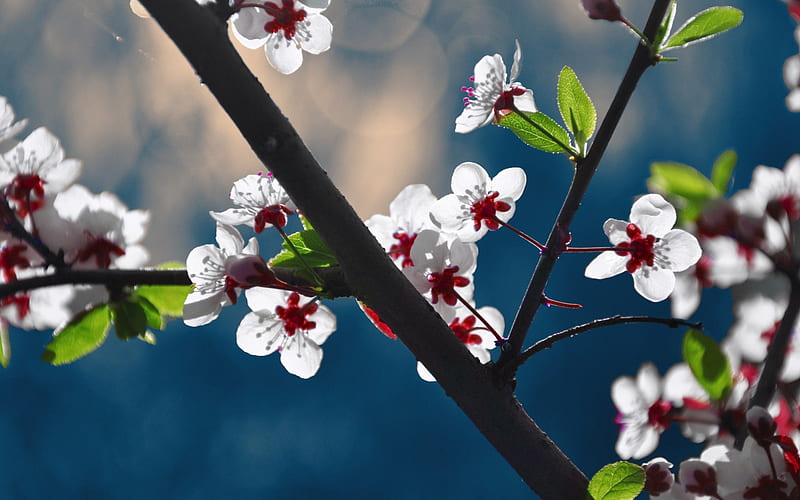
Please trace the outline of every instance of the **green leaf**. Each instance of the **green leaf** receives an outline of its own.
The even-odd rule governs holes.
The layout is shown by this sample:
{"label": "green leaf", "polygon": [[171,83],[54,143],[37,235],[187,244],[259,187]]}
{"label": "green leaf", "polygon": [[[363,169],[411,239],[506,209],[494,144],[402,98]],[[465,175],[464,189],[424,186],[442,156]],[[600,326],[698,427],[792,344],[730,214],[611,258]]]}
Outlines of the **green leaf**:
{"label": "green leaf", "polygon": [[134,295],[138,301],[145,315],[146,321],[146,325],[151,328],[161,330],[165,327],[166,322],[157,308],[147,299],[140,296]]}
{"label": "green leaf", "polygon": [[162,315],[173,317],[181,317],[183,313],[183,305],[188,295],[192,289],[191,285],[143,285],[136,288],[134,294],[145,299]]}
{"label": "green leaf", "polygon": [[122,340],[126,340],[142,335],[146,331],[147,323],[147,317],[140,302],[134,298],[127,298],[111,304],[111,308],[116,337]]}
{"label": "green leaf", "polygon": [[643,490],[645,483],[645,473],[643,467],[627,462],[617,462],[605,466],[593,476],[589,483],[587,498],[593,500],[632,500]]}
{"label": "green leaf", "polygon": [[717,6],[704,10],[688,20],[661,48],[662,51],[672,48],[685,46],[694,43],[708,39],[720,33],[735,27],[742,23],[743,17],[742,11],[736,8],[728,6]]}
{"label": "green leaf", "polygon": [[723,195],[727,192],[729,183],[738,160],[738,156],[734,150],[727,150],[721,154],[715,161],[712,168],[711,181],[721,195]]}
{"label": "green leaf", "polygon": [[656,162],[651,165],[651,176],[647,181],[648,187],[655,191],[660,191],[669,196],[677,196],[688,200],[704,202],[721,195],[710,180],[694,168],[684,164],[673,162]]}
{"label": "green leaf", "polygon": [[42,360],[56,366],[70,363],[96,350],[106,340],[111,324],[111,315],[109,305],[101,304],[77,315],[64,327],[55,331],[53,340],[48,343],[42,356]]}
{"label": "green leaf", "polygon": [[558,104],[561,115],[568,128],[574,134],[578,147],[582,151],[586,142],[593,134],[596,123],[596,110],[590,98],[575,73],[569,66],[565,66],[559,74],[558,87]]}
{"label": "green leaf", "polygon": [[[546,152],[575,154],[572,150],[563,146],[570,146],[569,134],[558,123],[548,116],[541,112],[529,113],[524,113],[527,118],[540,127],[538,128],[530,123],[517,113],[513,112],[501,118],[498,124],[512,131],[525,143],[532,147]],[[540,128],[547,132],[542,132]]]}
{"label": "green leaf", "polygon": [[138,336],[139,339],[151,345],[156,345],[157,341],[156,337],[154,333],[148,330],[142,334]]}
{"label": "green leaf", "polygon": [[663,22],[659,27],[653,41],[653,46],[660,47],[664,39],[670,36],[676,12],[676,0],[672,0],[669,6]]}
{"label": "green leaf", "polygon": [[[287,236],[308,265],[313,268],[330,267],[339,263],[314,229],[309,229]],[[284,241],[282,245],[284,249],[270,261],[270,267],[295,268],[305,268],[302,262],[293,252],[288,244]]]}
{"label": "green leaf", "polygon": [[0,364],[3,368],[7,368],[9,366],[11,357],[11,350],[10,337],[9,333],[8,324],[4,321],[0,321]]}
{"label": "green leaf", "polygon": [[701,332],[689,329],[684,337],[682,351],[683,357],[690,368],[695,378],[712,399],[716,401],[722,400],[727,397],[733,385],[733,381],[728,360],[716,341]]}
{"label": "green leaf", "polygon": [[298,215],[302,226],[304,230],[309,230],[314,229],[310,222],[305,216],[303,213],[298,212]]}

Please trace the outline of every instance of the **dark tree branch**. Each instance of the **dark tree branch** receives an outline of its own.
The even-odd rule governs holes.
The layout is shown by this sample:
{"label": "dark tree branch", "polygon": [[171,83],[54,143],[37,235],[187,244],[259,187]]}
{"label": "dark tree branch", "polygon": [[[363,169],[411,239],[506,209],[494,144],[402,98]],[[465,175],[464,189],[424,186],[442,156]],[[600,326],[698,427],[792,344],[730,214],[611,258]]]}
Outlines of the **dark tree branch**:
{"label": "dark tree branch", "polygon": [[511,362],[503,368],[506,370],[515,370],[524,363],[531,357],[539,352],[552,347],[555,342],[573,337],[581,333],[602,327],[632,323],[649,323],[662,324],[671,328],[676,328],[680,326],[684,326],[700,330],[704,329],[702,323],[693,323],[675,318],[658,318],[647,316],[626,316],[616,315],[608,318],[598,319],[553,334],[535,343],[524,351]]}
{"label": "dark tree branch", "polygon": [[[512,362],[522,349],[526,336],[541,303],[541,299],[555,263],[563,249],[566,236],[591,180],[618,124],[623,112],[641,77],[648,68],[658,62],[651,57],[647,47],[639,43],[627,70],[605,117],[585,158],[577,161],[574,177],[565,200],[545,244],[547,248],[540,257],[510,331],[508,346],[502,353],[497,364],[500,368]],[[670,0],[655,0],[644,31],[648,39],[652,40],[665,15]]]}
{"label": "dark tree branch", "polygon": [[525,412],[514,396],[511,384],[499,384],[492,370],[482,365],[469,353],[427,302],[402,275],[313,157],[293,128],[240,58],[229,40],[226,27],[212,12],[199,6],[192,0],[142,0],[143,4],[181,51],[207,87],[226,111],[263,164],[273,173],[334,253],[355,296],[369,305],[437,379],[442,387],[532,489],[545,499],[584,500],[587,480]]}

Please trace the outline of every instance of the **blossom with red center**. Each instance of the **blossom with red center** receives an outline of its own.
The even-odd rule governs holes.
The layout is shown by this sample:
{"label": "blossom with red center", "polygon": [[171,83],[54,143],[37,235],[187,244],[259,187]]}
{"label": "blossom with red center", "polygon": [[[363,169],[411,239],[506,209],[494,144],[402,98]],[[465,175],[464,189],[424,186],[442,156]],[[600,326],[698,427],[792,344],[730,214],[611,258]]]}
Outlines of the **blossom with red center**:
{"label": "blossom with red center", "polygon": [[281,362],[288,372],[305,379],[312,377],[319,369],[323,355],[321,346],[336,328],[336,317],[329,309],[310,298],[302,296],[295,292],[258,287],[247,289],[245,293],[249,307],[252,311],[243,318],[236,332],[237,344],[246,353],[257,356],[265,356],[280,350]]}
{"label": "blossom with red center", "polygon": [[44,127],[35,130],[21,142],[0,157],[0,186],[20,217],[24,217],[29,213],[42,208],[45,196],[53,196],[67,188],[79,175],[81,168],[80,161],[72,159],[64,159],[64,153],[57,138]]}
{"label": "blossom with red center", "polygon": [[443,232],[456,234],[459,239],[470,242],[479,240],[490,230],[495,230],[511,219],[515,211],[515,202],[522,196],[526,183],[526,174],[521,168],[514,167],[503,170],[491,179],[485,169],[473,162],[465,162],[456,167],[451,178],[451,193],[438,200],[431,206],[430,213],[432,220]]}
{"label": "blossom with red center", "polygon": [[461,241],[450,235],[431,230],[424,230],[418,234],[410,253],[413,265],[403,268],[403,272],[420,293],[426,296],[440,314],[449,306],[453,305],[460,299],[464,301],[471,300],[474,288],[472,281],[472,275],[476,267],[478,250],[475,244]]}
{"label": "blossom with red center", "polygon": [[320,14],[329,6],[330,0],[285,0],[260,2],[256,0],[240,0],[235,3],[236,12],[232,18],[233,35],[246,47],[253,49],[264,46],[267,59],[270,65],[283,74],[292,74],[303,64],[303,51],[318,55],[330,48],[332,36],[332,25],[328,19]]}
{"label": "blossom with red center", "polygon": [[611,397],[619,413],[614,421],[621,427],[615,450],[622,459],[639,459],[651,453],[657,446],[660,434],[667,428],[670,422],[669,414],[671,404],[661,398],[662,386],[660,377],[656,368],[652,363],[645,363],[640,368],[636,378],[624,376],[617,378],[613,383],[611,389]]}
{"label": "blossom with red center", "polygon": [[215,320],[223,307],[235,303],[240,289],[254,285],[248,280],[252,273],[242,265],[250,262],[246,258],[258,258],[258,241],[252,237],[246,246],[240,233],[233,227],[217,222],[216,239],[218,246],[208,244],[194,248],[187,257],[186,267],[189,276],[195,288],[189,293],[184,304],[183,315],[184,323],[189,326],[200,326]]}
{"label": "blossom with red center", "polygon": [[[449,307],[440,311],[442,318],[449,326],[458,339],[465,345],[472,355],[478,359],[483,365],[491,360],[490,350],[496,347],[495,338],[490,329],[463,304],[459,304],[454,307]],[[476,310],[482,319],[487,321],[492,329],[500,335],[504,333],[505,321],[500,311],[493,307],[486,306]],[[436,378],[418,361],[417,366],[417,371],[421,379],[430,382],[434,382]]]}
{"label": "blossom with red center", "polygon": [[532,91],[515,81],[520,73],[522,55],[519,42],[515,41],[516,47],[509,79],[507,80],[506,67],[501,56],[497,54],[485,56],[475,65],[473,75],[470,79],[473,86],[466,86],[460,89],[468,95],[463,98],[464,104],[464,110],[456,119],[455,133],[468,133],[480,127],[498,120],[515,108],[522,112],[532,113],[537,111]]}
{"label": "blossom with red center", "polygon": [[211,217],[224,224],[231,225],[245,224],[253,228],[256,233],[260,233],[266,228],[274,227],[283,228],[287,223],[287,216],[295,213],[296,207],[284,189],[273,175],[269,172],[264,175],[260,174],[252,174],[238,180],[234,183],[230,193],[230,198],[237,207],[220,212],[210,212]]}
{"label": "blossom with red center", "polygon": [[437,200],[428,186],[423,184],[416,184],[405,187],[389,205],[389,216],[377,214],[366,220],[365,224],[381,245],[388,253],[399,268],[409,267],[414,264],[409,254],[419,232],[425,229],[433,229],[434,226],[430,218],[430,207]]}
{"label": "blossom with red center", "polygon": [[613,219],[608,219],[603,226],[605,233],[616,250],[606,251],[597,256],[586,268],[585,277],[596,279],[602,279],[614,276],[626,271],[632,275],[636,291],[645,298],[654,302],[662,301],[670,295],[675,287],[676,278],[674,273],[685,270],[698,261],[703,253],[696,238],[688,232],[678,229],[672,229],[676,221],[676,213],[674,207],[658,194],[650,194],[642,197],[633,204],[630,215],[630,222]]}

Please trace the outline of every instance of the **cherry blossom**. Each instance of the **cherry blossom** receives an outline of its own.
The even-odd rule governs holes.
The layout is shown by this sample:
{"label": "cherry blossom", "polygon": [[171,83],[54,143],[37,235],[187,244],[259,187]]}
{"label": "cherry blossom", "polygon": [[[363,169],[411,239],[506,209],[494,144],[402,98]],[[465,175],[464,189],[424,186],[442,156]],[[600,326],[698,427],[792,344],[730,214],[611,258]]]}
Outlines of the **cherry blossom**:
{"label": "cherry blossom", "polygon": [[671,404],[661,398],[662,384],[656,367],[651,363],[645,363],[640,368],[635,379],[629,376],[618,377],[613,383],[611,389],[611,396],[615,406],[619,412],[615,420],[620,427],[620,432],[615,449],[618,455],[623,459],[640,459],[651,453],[657,446],[660,434],[667,428],[670,422],[669,413],[672,408]]}
{"label": "cherry blossom", "polygon": [[86,187],[76,184],[56,196],[51,205],[46,203],[36,221],[42,239],[49,247],[63,250],[66,261],[75,268],[91,269],[122,268],[137,268],[145,264],[149,258],[149,252],[141,243],[145,236],[150,218],[149,210],[129,210],[114,194],[107,192],[93,194]]}
{"label": "cherry blossom", "polygon": [[407,267],[413,264],[410,255],[411,248],[419,232],[425,229],[435,229],[430,217],[430,207],[437,200],[427,185],[417,184],[406,186],[389,205],[389,216],[381,215],[374,215],[367,220],[365,224],[381,245],[389,254],[399,268]]}
{"label": "cherry blossom", "polygon": [[245,293],[249,307],[253,312],[247,314],[242,320],[236,332],[237,344],[246,353],[257,356],[265,356],[279,350],[281,362],[288,372],[301,378],[307,379],[315,375],[319,368],[323,357],[321,346],[336,328],[336,318],[330,310],[313,299],[301,296],[296,292],[259,287],[247,289]]}
{"label": "cherry blossom", "polygon": [[21,142],[0,157],[0,187],[3,187],[6,197],[14,206],[19,217],[24,217],[29,213],[42,207],[45,196],[51,196],[62,191],[74,182],[81,170],[81,163],[77,160],[64,158],[64,153],[57,138],[45,128],[41,127],[34,131]]}
{"label": "cherry blossom", "polygon": [[207,244],[194,248],[187,257],[186,268],[194,288],[185,301],[183,312],[184,323],[189,326],[200,326],[215,320],[223,307],[234,303],[242,286],[248,286],[247,281],[238,281],[229,275],[229,268],[240,267],[243,259],[257,257],[259,249],[257,239],[251,238],[245,247],[243,238],[234,227],[217,222],[216,229],[216,239],[218,246]]}
{"label": "cherry blossom", "polygon": [[461,299],[467,301],[471,300],[474,288],[472,275],[476,267],[478,250],[475,244],[458,240],[452,235],[448,235],[432,230],[423,230],[417,235],[410,253],[413,264],[401,270],[421,294],[425,295],[440,313],[448,306],[453,306]]}
{"label": "cherry blossom", "polygon": [[0,144],[7,140],[12,138],[24,128],[27,124],[27,119],[21,120],[15,123],[15,114],[12,107],[4,96],[0,96]]}
{"label": "cherry blossom", "polygon": [[234,204],[241,208],[233,208],[220,212],[210,212],[211,217],[224,224],[233,225],[246,224],[254,229],[256,233],[260,233],[266,228],[276,226],[282,229],[287,223],[287,215],[295,213],[296,207],[283,188],[272,174],[268,172],[266,175],[258,174],[249,175],[236,181],[231,189],[230,197]]}
{"label": "cherry blossom", "polygon": [[645,484],[643,490],[648,494],[657,496],[667,492],[672,488],[675,482],[674,476],[670,470],[674,465],[662,457],[657,457],[647,462],[642,465],[645,471]]}
{"label": "cherry blossom", "polygon": [[330,0],[280,0],[262,2],[245,0],[236,0],[237,13],[232,18],[233,35],[246,47],[253,49],[264,46],[267,59],[270,65],[283,74],[291,74],[300,68],[303,60],[303,50],[312,54],[319,54],[326,51],[330,48],[332,37],[332,25],[328,19],[320,14],[330,5]]}
{"label": "cherry blossom", "polygon": [[488,231],[497,229],[512,217],[515,211],[515,203],[521,196],[526,184],[526,176],[524,170],[514,167],[502,170],[494,178],[490,178],[486,170],[476,163],[466,161],[455,168],[451,180],[451,188],[453,192],[436,201],[431,207],[430,211],[432,220],[442,231],[455,234],[463,241],[473,242],[483,237]]}
{"label": "cherry blossom", "polygon": [[511,112],[512,108],[516,107],[519,111],[532,113],[537,111],[532,91],[515,81],[520,74],[522,55],[519,42],[515,41],[516,48],[514,54],[509,80],[507,80],[506,67],[501,56],[497,54],[484,56],[474,67],[473,75],[470,80],[474,86],[462,87],[462,91],[466,92],[467,96],[463,98],[465,109],[456,119],[455,133],[468,133],[478,128],[498,120],[503,116]]}
{"label": "cherry blossom", "polygon": [[[473,356],[475,356],[483,365],[491,360],[490,350],[496,347],[496,339],[488,328],[463,304],[458,304],[443,311],[442,318],[449,326],[452,331],[464,344]],[[501,335],[504,330],[505,322],[501,312],[494,307],[486,306],[477,309],[480,316],[488,322],[495,332]],[[430,382],[435,382],[435,378],[422,363],[417,362],[417,371],[421,379]]]}
{"label": "cherry blossom", "polygon": [[632,275],[636,291],[646,299],[656,302],[666,299],[674,290],[676,279],[674,273],[684,270],[698,261],[702,253],[700,246],[696,238],[688,232],[678,229],[672,229],[676,220],[675,208],[658,194],[648,194],[640,198],[632,205],[629,222],[609,218],[604,224],[603,228],[610,241],[618,250],[606,251],[597,256],[586,268],[585,277],[596,279],[602,279],[614,276],[626,271]]}

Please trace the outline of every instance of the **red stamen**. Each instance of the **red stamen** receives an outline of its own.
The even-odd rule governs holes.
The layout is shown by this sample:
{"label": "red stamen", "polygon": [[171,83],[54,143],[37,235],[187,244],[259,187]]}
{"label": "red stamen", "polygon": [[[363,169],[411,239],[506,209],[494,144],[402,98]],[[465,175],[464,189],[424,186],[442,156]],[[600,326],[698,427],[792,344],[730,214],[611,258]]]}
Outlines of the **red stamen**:
{"label": "red stamen", "polygon": [[292,292],[287,301],[287,307],[279,306],[276,307],[276,315],[283,320],[285,333],[289,336],[293,336],[297,330],[308,331],[316,327],[316,323],[307,319],[307,317],[315,313],[318,309],[318,304],[315,302],[310,302],[301,307],[298,307],[300,297],[298,293]]}
{"label": "red stamen", "polygon": [[297,23],[301,22],[306,18],[307,14],[305,10],[301,9],[295,10],[294,0],[282,0],[282,7],[280,7],[274,2],[266,2],[263,6],[264,10],[274,18],[266,23],[264,27],[265,31],[269,33],[276,33],[283,30],[284,37],[288,40],[292,40],[296,34],[297,28]]}
{"label": "red stamen", "polygon": [[455,276],[455,273],[459,270],[458,266],[447,267],[442,273],[435,272],[429,275],[427,279],[431,284],[432,304],[438,303],[440,294],[445,303],[452,306],[455,305],[458,299],[458,295],[455,291],[455,287],[465,287],[470,283],[470,279],[460,276]]}
{"label": "red stamen", "polygon": [[498,230],[500,223],[496,216],[496,212],[505,212],[509,211],[511,207],[508,203],[501,201],[495,201],[499,194],[496,190],[488,193],[486,197],[476,202],[471,206],[470,211],[473,215],[473,222],[475,231],[479,231],[483,222],[489,230]]}
{"label": "red stamen", "polygon": [[259,234],[263,231],[267,224],[280,228],[286,227],[287,219],[286,215],[290,215],[295,212],[283,205],[278,204],[262,208],[256,215],[254,219],[254,231]]}
{"label": "red stamen", "polygon": [[389,254],[393,259],[403,259],[401,264],[403,268],[413,266],[413,262],[410,256],[410,250],[417,236],[416,233],[409,234],[402,232],[396,232],[392,235],[398,241],[390,247]]}
{"label": "red stamen", "polygon": [[639,269],[643,264],[650,266],[654,266],[654,254],[653,250],[656,239],[653,235],[642,236],[641,230],[634,223],[628,223],[626,230],[627,234],[630,239],[630,242],[622,242],[617,245],[619,248],[626,249],[616,251],[617,254],[623,256],[627,255],[630,257],[626,265],[626,269],[630,274]]}

